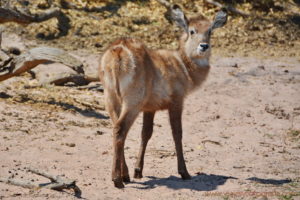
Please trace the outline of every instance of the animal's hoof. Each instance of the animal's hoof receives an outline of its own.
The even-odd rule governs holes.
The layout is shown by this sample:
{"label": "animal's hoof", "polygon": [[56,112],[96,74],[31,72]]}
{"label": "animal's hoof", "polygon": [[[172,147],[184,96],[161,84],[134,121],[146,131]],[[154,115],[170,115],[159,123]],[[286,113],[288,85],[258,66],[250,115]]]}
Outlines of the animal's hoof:
{"label": "animal's hoof", "polygon": [[130,181],[130,177],[129,176],[126,176],[122,177],[123,182],[125,183],[129,183]]}
{"label": "animal's hoof", "polygon": [[187,180],[191,179],[191,177],[188,172],[184,172],[186,173],[180,173],[181,176],[183,180]]}
{"label": "animal's hoof", "polygon": [[135,169],[134,174],[134,178],[139,179],[141,179],[143,177],[142,172],[140,169],[136,168]]}
{"label": "animal's hoof", "polygon": [[124,185],[121,179],[115,179],[114,181],[113,179],[114,185],[115,187],[120,189],[124,188]]}

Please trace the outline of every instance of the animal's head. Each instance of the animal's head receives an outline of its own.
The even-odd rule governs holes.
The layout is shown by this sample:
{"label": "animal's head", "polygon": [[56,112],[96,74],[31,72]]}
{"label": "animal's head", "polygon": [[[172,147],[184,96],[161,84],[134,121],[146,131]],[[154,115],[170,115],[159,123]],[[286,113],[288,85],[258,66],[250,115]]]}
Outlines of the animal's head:
{"label": "animal's head", "polygon": [[197,59],[207,57],[210,55],[210,50],[211,48],[210,43],[210,39],[211,35],[215,29],[219,28],[225,25],[227,21],[227,12],[223,10],[219,11],[214,18],[213,22],[211,22],[204,17],[200,16],[189,19],[187,19],[185,15],[178,5],[174,5],[172,8],[171,13],[172,18],[180,28],[181,27],[185,32],[182,37],[181,42],[181,48],[183,48],[187,56],[193,59]]}

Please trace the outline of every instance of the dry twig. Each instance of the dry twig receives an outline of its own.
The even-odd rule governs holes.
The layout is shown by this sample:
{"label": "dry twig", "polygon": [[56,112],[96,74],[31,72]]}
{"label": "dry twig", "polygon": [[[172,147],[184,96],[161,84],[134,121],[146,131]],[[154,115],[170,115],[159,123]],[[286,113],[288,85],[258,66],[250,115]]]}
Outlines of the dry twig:
{"label": "dry twig", "polygon": [[75,180],[71,180],[60,176],[54,176],[45,172],[41,171],[37,169],[29,168],[28,171],[34,174],[42,176],[46,178],[50,179],[51,183],[39,184],[35,184],[29,181],[18,180],[10,178],[0,178],[0,182],[1,182],[18,186],[31,189],[40,188],[52,189],[53,190],[61,191],[65,189],[73,189],[76,197],[80,197],[81,195],[81,191],[77,185]]}

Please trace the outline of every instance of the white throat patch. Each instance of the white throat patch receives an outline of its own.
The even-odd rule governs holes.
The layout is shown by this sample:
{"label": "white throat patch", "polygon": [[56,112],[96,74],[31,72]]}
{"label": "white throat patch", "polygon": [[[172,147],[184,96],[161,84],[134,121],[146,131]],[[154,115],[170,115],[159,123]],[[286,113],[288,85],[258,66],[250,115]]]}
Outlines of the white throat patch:
{"label": "white throat patch", "polygon": [[193,61],[197,66],[202,67],[204,68],[209,67],[209,62],[207,58],[202,58],[204,59],[193,59]]}

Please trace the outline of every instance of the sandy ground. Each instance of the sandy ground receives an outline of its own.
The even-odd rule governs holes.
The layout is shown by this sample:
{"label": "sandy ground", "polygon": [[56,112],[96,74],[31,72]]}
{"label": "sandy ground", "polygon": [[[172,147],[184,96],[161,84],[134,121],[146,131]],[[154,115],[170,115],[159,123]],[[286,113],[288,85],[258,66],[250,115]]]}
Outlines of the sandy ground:
{"label": "sandy ground", "polygon": [[[40,169],[56,175],[64,175],[71,179],[76,179],[84,199],[245,199],[300,199],[300,145],[299,141],[300,119],[300,60],[292,57],[283,58],[221,57],[215,55],[212,59],[212,69],[209,78],[203,86],[186,99],[183,117],[183,139],[185,156],[188,169],[193,180],[184,181],[179,178],[177,171],[175,150],[166,111],[158,112],[155,117],[154,134],[148,145],[145,159],[144,178],[139,180],[134,179],[121,190],[114,188],[110,177],[112,160],[111,129],[110,121],[101,103],[103,95],[101,91],[87,89],[83,90],[75,87],[56,87],[33,89],[26,86],[29,77],[18,77],[2,83],[0,99],[0,177],[11,177],[46,184],[46,179],[25,172],[24,167],[31,167]],[[71,191],[60,192],[43,189],[32,190],[6,184],[0,182],[0,199],[77,199]],[[142,120],[140,115],[131,129],[126,142],[126,159],[132,176],[139,145]],[[45,92],[56,88],[63,97],[58,100]],[[87,62],[96,63],[95,55],[85,57]],[[78,104],[71,104],[66,101],[67,97],[84,103]],[[24,86],[13,87],[14,81],[19,81]],[[47,95],[48,100],[38,100],[42,95]],[[92,110],[86,105],[95,105]]]}

